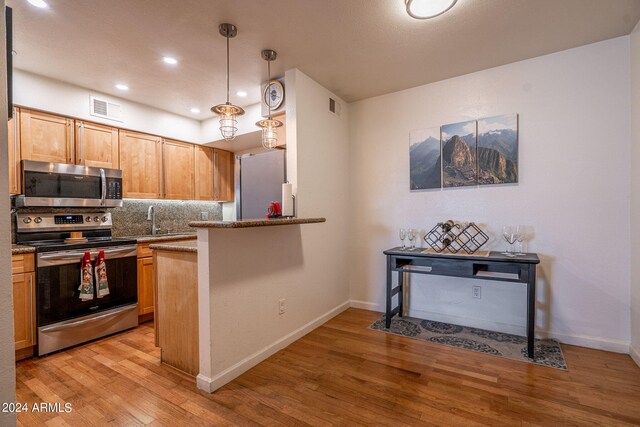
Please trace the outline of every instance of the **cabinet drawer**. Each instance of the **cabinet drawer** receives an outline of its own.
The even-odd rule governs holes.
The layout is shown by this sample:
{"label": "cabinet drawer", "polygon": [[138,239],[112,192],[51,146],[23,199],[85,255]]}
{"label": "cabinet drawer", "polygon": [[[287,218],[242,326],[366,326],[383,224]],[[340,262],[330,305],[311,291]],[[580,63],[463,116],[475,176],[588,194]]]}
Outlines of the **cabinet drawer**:
{"label": "cabinet drawer", "polygon": [[31,272],[35,272],[35,267],[34,254],[20,254],[16,255],[12,255],[12,274],[19,274]]}

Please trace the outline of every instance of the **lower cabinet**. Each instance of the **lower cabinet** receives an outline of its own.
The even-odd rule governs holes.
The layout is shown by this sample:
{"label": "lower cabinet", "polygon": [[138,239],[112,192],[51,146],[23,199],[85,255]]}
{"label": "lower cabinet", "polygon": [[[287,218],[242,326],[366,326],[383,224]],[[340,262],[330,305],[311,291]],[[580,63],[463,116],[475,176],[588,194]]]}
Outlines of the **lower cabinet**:
{"label": "lower cabinet", "polygon": [[14,329],[16,360],[31,356],[33,353],[33,348],[36,344],[36,323],[35,288],[36,284],[35,279],[34,254],[25,254],[23,255],[13,255],[12,260],[13,309],[14,311]]}
{"label": "lower cabinet", "polygon": [[153,314],[155,309],[154,296],[155,292],[154,288],[154,272],[153,257],[147,257],[143,258],[138,258],[138,312],[139,316],[143,316]]}

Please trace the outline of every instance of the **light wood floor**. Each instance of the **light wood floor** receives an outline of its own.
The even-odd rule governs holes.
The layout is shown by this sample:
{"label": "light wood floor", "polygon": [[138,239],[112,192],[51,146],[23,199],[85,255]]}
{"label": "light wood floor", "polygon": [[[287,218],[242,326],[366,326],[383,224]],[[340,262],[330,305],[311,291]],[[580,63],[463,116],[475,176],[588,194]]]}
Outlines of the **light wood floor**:
{"label": "light wood floor", "polygon": [[563,345],[569,368],[567,372],[368,330],[367,326],[378,317],[379,313],[350,309],[267,360],[211,395],[197,391],[192,381],[159,364],[159,350],[153,345],[153,325],[149,323],[134,330],[47,357],[19,362],[17,369],[17,401],[22,402],[71,402],[75,410],[68,414],[26,413],[18,415],[19,424],[27,426],[48,425],[235,425],[475,425],[640,425],[640,370],[629,356]]}

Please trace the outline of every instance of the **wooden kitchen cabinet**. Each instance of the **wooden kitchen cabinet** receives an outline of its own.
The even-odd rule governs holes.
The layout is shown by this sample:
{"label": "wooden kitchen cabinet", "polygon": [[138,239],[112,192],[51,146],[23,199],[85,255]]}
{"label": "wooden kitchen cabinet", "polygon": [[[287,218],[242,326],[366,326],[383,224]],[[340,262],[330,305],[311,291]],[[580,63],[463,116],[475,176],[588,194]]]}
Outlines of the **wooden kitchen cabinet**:
{"label": "wooden kitchen cabinet", "polygon": [[119,136],[118,129],[113,127],[81,121],[75,121],[75,148],[76,164],[86,166],[104,168],[119,169]]}
{"label": "wooden kitchen cabinet", "polygon": [[35,263],[33,254],[12,255],[12,271],[14,328],[14,342],[17,360],[33,355],[33,348],[36,344],[36,323],[35,316],[36,308],[35,304],[36,300],[35,289]]}
{"label": "wooden kitchen cabinet", "polygon": [[21,180],[20,159],[21,161],[20,148],[19,109],[14,107],[13,112],[13,117],[8,122],[8,150],[9,172],[9,194],[21,194]]}
{"label": "wooden kitchen cabinet", "polygon": [[24,160],[30,160],[47,162],[68,163],[73,163],[72,152],[73,138],[72,119],[45,113],[21,109],[19,118],[20,126],[20,142],[21,158]]}
{"label": "wooden kitchen cabinet", "polygon": [[154,313],[154,295],[155,291],[154,286],[154,274],[153,257],[147,257],[145,258],[138,258],[138,314],[141,316]]}
{"label": "wooden kitchen cabinet", "polygon": [[123,175],[123,198],[161,199],[161,175],[162,163],[161,138],[159,137],[126,131],[119,131],[119,149],[120,165]]}
{"label": "wooden kitchen cabinet", "polygon": [[163,140],[163,168],[164,198],[178,200],[194,200],[195,196],[194,182],[195,162],[193,144],[169,140]]}
{"label": "wooden kitchen cabinet", "polygon": [[194,151],[195,163],[195,200],[214,200],[213,179],[213,149],[209,147],[196,146]]}
{"label": "wooden kitchen cabinet", "polygon": [[213,177],[214,195],[214,200],[217,201],[231,202],[235,200],[234,175],[235,159],[233,153],[224,150],[214,149]]}

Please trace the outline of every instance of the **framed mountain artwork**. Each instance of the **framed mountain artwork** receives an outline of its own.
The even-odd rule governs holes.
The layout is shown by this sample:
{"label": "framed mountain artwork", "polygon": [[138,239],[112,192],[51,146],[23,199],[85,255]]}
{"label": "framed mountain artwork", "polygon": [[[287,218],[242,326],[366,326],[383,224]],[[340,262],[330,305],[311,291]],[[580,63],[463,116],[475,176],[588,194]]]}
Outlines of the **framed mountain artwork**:
{"label": "framed mountain artwork", "polygon": [[478,163],[478,184],[484,185],[518,183],[518,114],[509,114],[478,119],[477,153]]}
{"label": "framed mountain artwork", "polygon": [[476,146],[477,122],[474,120],[451,124],[441,126],[442,177],[443,183],[443,187],[454,187],[473,186],[477,185],[477,167]]}
{"label": "framed mountain artwork", "polygon": [[418,190],[441,189],[441,158],[440,127],[413,131],[410,134],[410,191]]}

